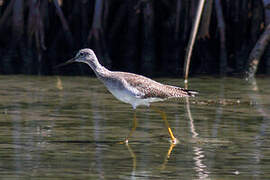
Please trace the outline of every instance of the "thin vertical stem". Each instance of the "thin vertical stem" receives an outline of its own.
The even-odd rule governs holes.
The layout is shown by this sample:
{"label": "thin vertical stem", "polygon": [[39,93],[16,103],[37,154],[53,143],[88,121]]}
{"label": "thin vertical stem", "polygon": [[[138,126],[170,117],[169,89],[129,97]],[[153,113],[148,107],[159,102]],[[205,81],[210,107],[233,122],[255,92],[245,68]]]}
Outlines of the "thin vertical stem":
{"label": "thin vertical stem", "polygon": [[188,45],[187,52],[185,58],[184,72],[185,76],[185,81],[183,82],[187,83],[188,81],[188,77],[190,61],[191,56],[195,40],[196,35],[198,30],[199,24],[201,18],[202,12],[205,2],[205,0],[200,0],[198,7],[197,12],[195,19],[195,21],[193,25],[191,34],[190,39]]}

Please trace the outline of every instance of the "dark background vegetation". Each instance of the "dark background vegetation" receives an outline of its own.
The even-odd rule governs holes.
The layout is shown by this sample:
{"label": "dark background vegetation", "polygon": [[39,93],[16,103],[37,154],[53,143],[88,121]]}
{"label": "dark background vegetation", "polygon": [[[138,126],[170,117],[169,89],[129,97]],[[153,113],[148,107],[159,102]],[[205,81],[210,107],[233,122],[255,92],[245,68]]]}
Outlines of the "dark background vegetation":
{"label": "dark background vegetation", "polygon": [[[92,48],[96,53],[101,63],[110,69],[133,72],[154,76],[182,76],[183,72],[184,59],[191,29],[197,9],[198,0],[75,0],[0,0],[0,74],[58,74],[83,75],[92,73],[86,65],[72,65],[54,71],[54,66],[65,61],[74,56],[79,49],[86,47]],[[250,53],[269,22],[268,1],[264,0],[207,0],[204,9],[191,61],[191,74],[218,74],[222,72],[226,74],[241,74],[247,66]],[[266,49],[257,72],[270,74],[270,64],[269,51]]]}

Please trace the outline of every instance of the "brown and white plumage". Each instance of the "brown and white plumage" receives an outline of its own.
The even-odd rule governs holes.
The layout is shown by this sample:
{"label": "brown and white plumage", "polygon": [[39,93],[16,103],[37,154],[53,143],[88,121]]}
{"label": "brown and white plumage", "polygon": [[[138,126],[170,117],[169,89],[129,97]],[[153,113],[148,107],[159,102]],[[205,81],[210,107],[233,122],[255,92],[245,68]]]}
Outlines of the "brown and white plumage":
{"label": "brown and white plumage", "polygon": [[194,96],[198,93],[195,91],[187,90],[182,88],[168,85],[165,85],[155,81],[143,76],[131,73],[114,71],[110,71],[101,65],[96,57],[94,53],[91,49],[81,49],[74,58],[63,64],[75,62],[82,62],[88,64],[93,70],[97,76],[105,85],[110,92],[119,100],[123,102],[128,103],[132,105],[134,109],[140,105],[144,105],[149,106],[151,102],[162,101],[169,98],[177,98],[190,96]]}
{"label": "brown and white plumage", "polygon": [[171,98],[176,97],[174,98],[190,96],[194,96],[197,92],[188,90],[178,87],[169,85],[165,85],[143,76],[135,74],[123,72],[112,72],[112,74],[116,74],[116,76],[121,77],[133,87],[138,89],[138,90],[144,94],[144,95],[139,98],[163,98],[161,99]]}

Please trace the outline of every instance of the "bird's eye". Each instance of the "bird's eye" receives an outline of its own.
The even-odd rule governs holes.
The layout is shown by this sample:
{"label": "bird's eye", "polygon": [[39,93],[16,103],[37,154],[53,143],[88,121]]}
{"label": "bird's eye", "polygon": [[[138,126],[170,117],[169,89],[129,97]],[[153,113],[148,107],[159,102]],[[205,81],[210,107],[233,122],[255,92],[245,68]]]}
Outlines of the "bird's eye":
{"label": "bird's eye", "polygon": [[84,52],[83,52],[82,52],[79,54],[81,57],[86,55],[85,54]]}

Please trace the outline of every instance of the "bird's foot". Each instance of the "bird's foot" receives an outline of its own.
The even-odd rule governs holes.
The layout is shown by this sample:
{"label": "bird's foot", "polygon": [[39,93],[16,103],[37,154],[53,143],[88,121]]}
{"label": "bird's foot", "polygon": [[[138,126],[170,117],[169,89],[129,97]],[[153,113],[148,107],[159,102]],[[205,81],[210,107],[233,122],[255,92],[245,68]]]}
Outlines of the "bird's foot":
{"label": "bird's foot", "polygon": [[176,138],[172,138],[174,139],[170,139],[170,143],[173,144],[178,144],[179,142],[180,141]]}
{"label": "bird's foot", "polygon": [[118,144],[126,144],[127,146],[128,142],[128,139],[127,138],[123,141],[118,142]]}

